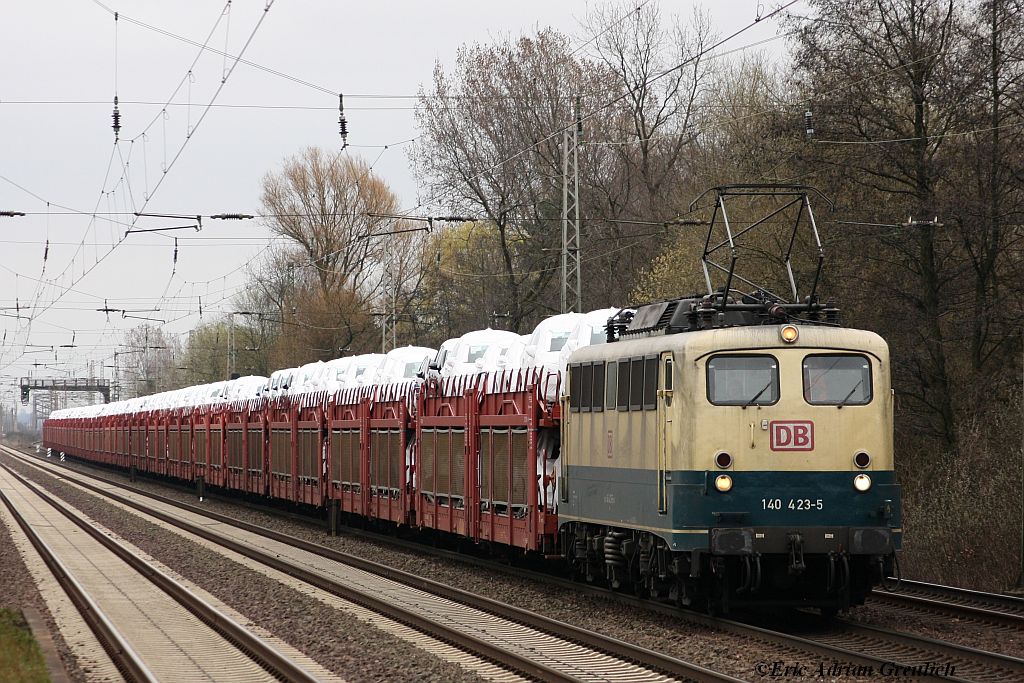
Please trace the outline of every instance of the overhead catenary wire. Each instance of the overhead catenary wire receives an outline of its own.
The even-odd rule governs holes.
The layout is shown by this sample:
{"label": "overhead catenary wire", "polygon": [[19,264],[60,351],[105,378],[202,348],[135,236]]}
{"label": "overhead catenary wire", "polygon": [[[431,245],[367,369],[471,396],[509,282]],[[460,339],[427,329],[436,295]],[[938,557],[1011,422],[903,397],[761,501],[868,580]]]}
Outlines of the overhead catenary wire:
{"label": "overhead catenary wire", "polygon": [[[542,134],[536,141],[505,158],[465,178],[464,182],[470,183],[513,161],[535,149],[540,145],[550,141],[561,135],[563,131],[588,120],[603,111],[621,102],[629,97],[629,92],[624,92],[588,111],[580,111],[575,120],[557,128],[546,135]],[[647,87],[668,75],[698,60],[718,47],[749,30],[761,22],[778,14],[795,4],[799,0],[791,0],[787,3],[780,5],[770,13],[742,27],[724,38],[718,40],[675,65],[646,79],[642,85]],[[439,193],[418,202],[416,206],[400,213],[413,213],[444,196],[454,195],[458,190],[453,189],[448,191]]]}
{"label": "overhead catenary wire", "polygon": [[[193,40],[170,31],[121,14],[121,18],[140,27],[197,47],[204,51],[212,53],[267,73],[332,96],[337,96],[342,93],[327,87],[241,57],[241,53],[236,56],[220,50],[211,47],[206,43],[200,44]],[[381,99],[418,99],[421,95],[388,95],[376,93],[349,93],[345,96],[352,98]],[[570,57],[574,55],[592,43],[613,27],[612,24],[604,30],[576,48]],[[616,23],[618,23],[639,11],[651,1],[644,0],[639,6],[622,16]],[[114,10],[98,0],[91,1],[113,15]]]}
{"label": "overhead catenary wire", "polygon": [[[238,55],[233,55],[177,34],[172,32],[125,15],[121,14],[122,19],[138,26],[199,48],[205,51],[233,60],[236,65],[240,63],[293,82],[329,94],[336,97],[340,93],[336,91],[243,58],[244,50],[239,51]],[[114,13],[113,9],[98,0],[92,0],[93,3],[110,13]],[[268,10],[275,0],[268,0],[265,7],[264,12]]]}
{"label": "overhead catenary wire", "polygon": [[874,140],[813,140],[814,144],[835,145],[874,145],[944,139],[951,137],[961,137],[1024,126],[1024,120],[1002,125],[964,131],[955,131],[919,137],[910,137]]}
{"label": "overhead catenary wire", "polygon": [[[623,221],[621,222],[630,223],[640,223],[637,221]],[[380,156],[381,155],[378,155],[378,160]],[[388,146],[384,146],[385,148]],[[223,239],[227,239],[229,238],[225,238]],[[241,239],[240,237],[239,239]],[[226,53],[226,50],[225,51]],[[226,57],[225,58],[226,60]]]}
{"label": "overhead catenary wire", "polygon": [[[115,139],[115,144],[111,151],[111,156],[108,161],[107,168],[103,182],[101,186],[102,188],[96,206],[91,214],[87,212],[82,212],[87,215],[91,215],[91,220],[87,227],[84,235],[78,248],[72,256],[64,270],[56,277],[62,279],[70,267],[72,269],[76,259],[83,249],[90,230],[95,230],[95,220],[96,218],[95,211],[98,207],[104,196],[106,196],[108,201],[110,200],[110,195],[116,192],[117,186],[125,185],[129,187],[129,193],[130,191],[130,183],[125,182],[127,179],[127,163],[123,156],[120,157],[122,168],[122,174],[121,176],[115,185],[114,190],[108,193],[106,189],[111,167],[115,153],[120,156],[120,150]],[[120,241],[113,243],[109,252],[102,257],[98,257],[91,268],[86,269],[85,265],[83,263],[83,272],[79,280],[83,278],[108,255],[116,248]],[[27,192],[32,195],[41,200],[43,199],[23,187],[6,178],[0,177],[4,180]],[[170,99],[174,99],[173,98],[180,88],[183,81],[178,84]],[[219,24],[219,17],[218,21],[211,30],[211,37],[216,28],[218,22]],[[198,56],[202,54],[201,50],[193,62],[193,67],[198,57]],[[72,272],[72,286],[75,282],[73,270]],[[167,169],[165,164],[164,175],[161,179],[166,176]],[[147,190],[147,202],[151,195]],[[148,130],[149,126],[147,126],[141,135],[144,135],[146,130]],[[63,294],[58,294],[55,300],[60,298]],[[191,71],[191,66],[188,73],[187,71],[185,79]],[[115,23],[117,18],[117,13],[115,13]],[[151,121],[150,126],[153,125]],[[129,153],[129,159],[130,157],[130,151]],[[55,205],[59,206],[61,205],[55,204]],[[57,278],[54,279],[55,282]]]}
{"label": "overhead catenary wire", "polygon": [[[625,221],[628,222],[637,222],[635,221]],[[123,166],[127,167],[127,163]],[[381,155],[378,155],[378,159],[380,156]]]}
{"label": "overhead catenary wire", "polygon": [[[211,108],[207,107],[202,112],[194,127],[185,138],[171,162],[165,169],[160,179],[154,187],[152,192],[140,206],[143,211],[153,196],[166,178],[173,165],[180,157],[192,136],[199,125],[209,112]],[[242,47],[240,55],[245,53],[266,17],[275,0],[268,0],[259,18]],[[76,280],[72,277],[73,283],[79,281],[90,273],[112,253],[123,238],[88,267],[83,267],[83,274]],[[211,104],[216,100],[231,74],[237,66],[238,61],[236,60],[223,78],[211,99]],[[56,296],[49,306],[54,305],[63,295],[67,290],[63,291]],[[48,307],[44,306],[42,311],[36,311],[35,316],[46,311]],[[10,363],[6,365],[0,365],[0,370],[8,367]],[[127,174],[127,168],[125,164],[125,177]],[[169,281],[165,293],[170,285]]]}

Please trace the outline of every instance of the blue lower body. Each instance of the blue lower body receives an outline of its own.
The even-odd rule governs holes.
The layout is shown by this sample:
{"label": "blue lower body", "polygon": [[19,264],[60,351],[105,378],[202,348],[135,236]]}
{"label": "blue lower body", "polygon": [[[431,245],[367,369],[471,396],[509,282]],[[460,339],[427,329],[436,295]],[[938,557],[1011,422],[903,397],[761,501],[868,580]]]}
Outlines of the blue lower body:
{"label": "blue lower body", "polygon": [[[806,552],[839,552],[874,555],[888,554],[900,548],[902,532],[900,490],[893,471],[869,471],[873,486],[864,493],[853,488],[854,471],[667,471],[664,510],[659,510],[656,471],[601,467],[569,466],[567,480],[563,482],[568,500],[559,505],[559,522],[576,520],[612,526],[649,530],[664,539],[672,550],[682,552],[700,550],[717,554],[730,554],[787,552],[790,534],[806,530],[804,541]],[[724,494],[715,489],[715,477],[724,473],[732,478],[733,488]]]}

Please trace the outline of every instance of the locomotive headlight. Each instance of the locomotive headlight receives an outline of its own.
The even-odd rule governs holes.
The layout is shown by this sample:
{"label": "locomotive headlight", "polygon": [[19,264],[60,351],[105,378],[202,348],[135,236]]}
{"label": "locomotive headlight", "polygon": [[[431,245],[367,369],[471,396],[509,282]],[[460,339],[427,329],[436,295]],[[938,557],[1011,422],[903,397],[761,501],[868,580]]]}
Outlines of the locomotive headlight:
{"label": "locomotive headlight", "polygon": [[859,474],[855,476],[853,481],[855,489],[860,492],[867,492],[871,487],[872,483],[870,477],[866,474]]}
{"label": "locomotive headlight", "polygon": [[730,491],[733,485],[733,482],[730,476],[726,474],[721,474],[716,477],[715,482],[715,488],[720,492],[726,492]]}
{"label": "locomotive headlight", "polygon": [[780,330],[780,336],[783,342],[790,344],[796,342],[799,336],[799,332],[797,327],[793,325],[784,325]]}

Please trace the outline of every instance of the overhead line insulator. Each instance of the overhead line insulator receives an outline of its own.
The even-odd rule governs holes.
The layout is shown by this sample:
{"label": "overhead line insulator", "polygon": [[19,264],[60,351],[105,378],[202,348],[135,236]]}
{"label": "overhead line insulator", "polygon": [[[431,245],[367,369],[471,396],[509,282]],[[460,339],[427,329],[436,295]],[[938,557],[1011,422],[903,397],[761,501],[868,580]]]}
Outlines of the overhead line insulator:
{"label": "overhead line insulator", "polygon": [[115,141],[119,141],[119,133],[121,129],[120,119],[121,117],[118,106],[118,98],[115,94],[114,101],[114,105],[112,115],[112,128],[115,134]]}
{"label": "overhead line insulator", "polygon": [[343,94],[339,94],[339,134],[342,140],[342,150],[348,147],[347,139],[348,133],[347,124],[347,120],[344,113]]}

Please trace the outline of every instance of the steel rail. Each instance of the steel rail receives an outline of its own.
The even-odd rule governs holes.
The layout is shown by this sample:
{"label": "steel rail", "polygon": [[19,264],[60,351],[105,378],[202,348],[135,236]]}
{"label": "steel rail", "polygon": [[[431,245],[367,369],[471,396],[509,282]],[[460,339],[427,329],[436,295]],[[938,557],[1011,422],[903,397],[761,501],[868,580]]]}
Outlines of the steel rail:
{"label": "steel rail", "polygon": [[927,611],[933,613],[950,614],[1018,629],[1024,628],[1024,615],[1010,613],[992,609],[898,592],[890,593],[872,593],[869,597],[869,601],[873,603],[900,606]]}
{"label": "steel rail", "polygon": [[[842,657],[849,662],[876,667],[895,664],[901,667],[914,667],[913,661],[900,661],[843,646],[841,634],[821,635],[832,643],[734,620],[704,615],[599,587],[558,578],[548,574],[513,568],[491,561],[433,548],[362,530],[350,530],[362,536],[499,571],[522,578],[542,578],[548,583],[565,587],[571,590],[677,618],[684,618],[692,622],[787,647],[797,647],[825,657]],[[387,572],[390,579],[405,583],[407,578],[413,582],[408,584],[431,592],[430,584],[453,592],[448,598],[460,602],[459,594],[481,601],[479,608],[488,611],[483,605],[490,599],[470,594],[367,560],[346,554],[279,532],[119,483],[94,474],[75,471],[81,475],[98,480],[151,499],[226,523],[352,566],[373,566]],[[855,631],[863,635],[871,633],[876,647],[890,645],[925,653],[932,652],[967,662],[971,661],[1004,671],[1011,670],[1014,675],[1024,675],[1024,661],[1017,658],[912,635],[840,620],[848,632],[847,642]],[[953,681],[968,680],[952,675],[935,677]],[[117,494],[96,488],[97,492],[116,498]],[[144,506],[134,504],[135,508],[154,514]],[[517,608],[494,601],[489,601],[513,610]],[[57,469],[53,475],[69,478]],[[93,489],[90,485],[79,482],[83,486]],[[1006,680],[1018,680],[1012,676]]]}
{"label": "steel rail", "polygon": [[945,657],[954,658],[969,662],[974,661],[982,664],[994,671],[998,669],[1008,670],[1018,678],[1008,680],[1024,680],[1024,660],[1016,657],[955,644],[926,637],[906,634],[882,627],[837,619],[836,623],[841,624],[847,634],[854,635],[859,634],[867,637],[871,637],[912,648],[931,650]]}
{"label": "steel rail", "polygon": [[104,534],[84,520],[76,516],[53,496],[45,492],[4,463],[0,463],[1,467],[36,495],[53,507],[118,557],[157,586],[208,626],[255,660],[280,679],[292,683],[315,683],[317,679],[283,654],[230,618],[215,607],[193,593],[181,584],[130,551],[125,546]]}
{"label": "steel rail", "polygon": [[[498,616],[548,634],[678,678],[703,682],[724,681],[740,683],[739,679],[660,653],[482,596],[477,595],[362,558],[341,552],[282,533],[90,474],[75,471],[75,473],[116,486],[121,489],[267,538],[493,615]],[[456,630],[421,615],[411,614],[380,598],[354,590],[282,558],[273,556],[205,528],[161,511],[152,509],[139,502],[69,476],[55,467],[44,467],[44,471],[187,531],[319,588],[448,642],[455,644],[508,667],[543,680],[556,681],[576,680],[563,672],[501,649],[486,641]],[[28,463],[41,459],[28,455]],[[18,458],[27,457],[14,451]]]}
{"label": "steel rail", "polygon": [[901,580],[897,589],[873,592],[869,598],[875,602],[900,605],[932,612],[944,612],[965,616],[969,618],[1015,628],[1024,628],[1024,599],[1017,597],[936,584],[906,580]]}
{"label": "steel rail", "polygon": [[[1024,610],[1024,597],[999,593],[994,593],[928,582],[905,579],[900,579],[901,585],[913,590],[922,590],[936,593],[959,599],[964,598],[990,602],[1013,609]],[[898,580],[894,577],[888,577],[893,581]]]}
{"label": "steel rail", "polygon": [[0,489],[0,497],[8,510],[65,593],[96,637],[116,668],[130,681],[138,683],[158,683],[158,680],[110,620],[49,546],[29,523],[4,492]]}

